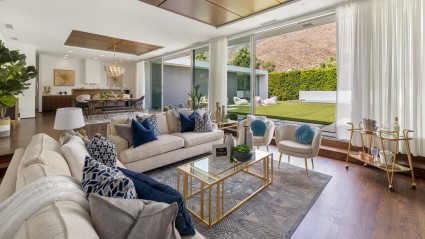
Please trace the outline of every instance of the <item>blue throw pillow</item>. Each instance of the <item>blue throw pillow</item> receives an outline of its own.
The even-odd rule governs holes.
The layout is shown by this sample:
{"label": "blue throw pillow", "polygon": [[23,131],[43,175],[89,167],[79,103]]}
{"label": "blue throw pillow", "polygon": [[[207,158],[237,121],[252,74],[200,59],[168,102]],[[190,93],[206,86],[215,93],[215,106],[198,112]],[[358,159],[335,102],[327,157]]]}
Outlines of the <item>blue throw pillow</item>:
{"label": "blue throw pillow", "polygon": [[298,127],[295,132],[295,137],[298,142],[302,144],[309,144],[312,142],[315,133],[311,126],[304,124]]}
{"label": "blue throw pillow", "polygon": [[188,116],[185,115],[180,113],[181,129],[181,133],[194,131],[195,125],[195,119],[196,115],[194,111],[193,113]]}
{"label": "blue throw pillow", "polygon": [[187,236],[195,234],[195,230],[192,221],[184,203],[184,200],[182,196],[178,191],[171,187],[167,185],[160,183],[149,177],[141,173],[134,172],[130,170],[122,168],[119,168],[124,175],[132,180],[135,186],[138,198],[141,199],[149,200],[171,204],[172,203],[177,202],[179,208],[175,224],[176,228],[181,236]]}
{"label": "blue throw pillow", "polygon": [[265,122],[265,121],[258,119],[254,120],[253,120],[251,124],[251,128],[254,136],[264,136],[265,132],[266,132],[267,126]]}
{"label": "blue throw pillow", "polygon": [[133,147],[137,147],[141,145],[152,141],[157,140],[154,129],[148,119],[146,119],[141,123],[140,123],[136,120],[133,119],[131,125],[133,140]]}

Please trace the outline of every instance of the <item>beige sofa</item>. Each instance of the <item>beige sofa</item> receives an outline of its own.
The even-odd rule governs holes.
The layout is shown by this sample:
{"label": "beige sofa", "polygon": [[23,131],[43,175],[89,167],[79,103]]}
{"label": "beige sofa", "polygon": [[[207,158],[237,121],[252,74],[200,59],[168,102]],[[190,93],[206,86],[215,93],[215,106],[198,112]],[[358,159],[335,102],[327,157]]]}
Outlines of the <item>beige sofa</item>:
{"label": "beige sofa", "polygon": [[118,156],[121,162],[128,168],[134,171],[143,172],[183,160],[192,157],[212,151],[212,145],[223,143],[224,134],[222,130],[218,130],[217,125],[213,124],[213,132],[198,133],[192,132],[181,133],[176,131],[177,119],[172,112],[166,112],[157,114],[158,124],[162,135],[156,140],[137,147],[128,147],[128,141],[119,136],[115,130],[114,124],[122,124],[126,122],[128,118],[112,118],[110,123],[107,127],[107,138],[117,145]]}
{"label": "beige sofa", "polygon": [[[58,175],[64,175],[76,182],[76,189],[80,195],[85,195],[80,186],[81,175],[85,154],[88,154],[83,141],[77,136],[71,139],[67,146],[61,146],[59,142],[45,134],[39,134],[34,136],[26,149],[17,149],[12,159],[0,186],[0,208],[6,208],[10,210],[11,199],[15,199],[19,195],[31,188],[33,193],[26,196],[30,198],[38,198],[42,199],[51,196],[46,191],[34,189],[34,185],[38,185],[42,181],[48,179],[56,180]],[[92,224],[90,213],[85,197],[83,196],[86,206],[68,197],[64,197],[60,200],[55,199],[50,203],[38,207],[32,204],[28,205],[34,212],[22,218],[22,222],[12,224],[14,229],[8,229],[8,233],[0,224],[0,238],[30,238],[34,239],[63,238],[99,238]],[[0,220],[1,224],[10,223],[10,218],[1,217]],[[198,232],[194,236],[182,238],[205,238]],[[117,166],[124,167],[118,160]],[[8,210],[0,210],[0,216],[4,212]],[[23,207],[26,205],[17,205]],[[65,190],[62,194],[66,194]]]}

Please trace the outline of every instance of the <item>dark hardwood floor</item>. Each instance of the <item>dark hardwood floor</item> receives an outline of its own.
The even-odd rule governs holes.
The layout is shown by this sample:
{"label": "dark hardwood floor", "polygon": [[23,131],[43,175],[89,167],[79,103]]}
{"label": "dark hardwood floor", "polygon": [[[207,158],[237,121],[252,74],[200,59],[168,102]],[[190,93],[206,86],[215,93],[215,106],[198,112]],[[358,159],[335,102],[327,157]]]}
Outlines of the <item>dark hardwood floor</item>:
{"label": "dark hardwood floor", "polygon": [[[343,161],[336,160],[319,156],[315,160],[315,171],[333,176],[329,183],[295,232],[292,238],[402,238],[425,238],[425,179],[416,179],[417,187],[416,191],[411,189],[411,177],[406,175],[396,175],[394,180],[395,192],[389,191],[386,176],[383,171],[356,164],[351,164],[349,170],[345,169]],[[38,114],[35,119],[21,119],[17,129],[12,131],[11,138],[0,138],[0,155],[11,154],[17,148],[24,148],[29,143],[31,136],[37,133],[44,132],[57,139],[62,132],[53,130],[54,112]],[[89,136],[97,132],[106,135],[106,124],[84,126]],[[291,164],[304,167],[304,159],[291,158]],[[280,157],[276,147],[270,146],[276,160]],[[286,156],[283,156],[282,162],[287,162]]]}

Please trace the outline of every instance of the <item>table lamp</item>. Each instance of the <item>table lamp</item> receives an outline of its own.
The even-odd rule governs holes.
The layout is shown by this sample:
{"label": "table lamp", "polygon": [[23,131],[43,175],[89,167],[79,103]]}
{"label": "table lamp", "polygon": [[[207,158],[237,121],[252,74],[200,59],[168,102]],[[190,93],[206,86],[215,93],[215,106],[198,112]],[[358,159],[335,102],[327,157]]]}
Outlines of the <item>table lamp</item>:
{"label": "table lamp", "polygon": [[84,118],[82,110],[82,108],[72,107],[69,107],[65,108],[61,108],[57,109],[55,118],[54,127],[52,127],[56,130],[66,130],[66,132],[72,135],[76,134],[75,133],[72,129],[80,128],[84,126],[85,126]]}

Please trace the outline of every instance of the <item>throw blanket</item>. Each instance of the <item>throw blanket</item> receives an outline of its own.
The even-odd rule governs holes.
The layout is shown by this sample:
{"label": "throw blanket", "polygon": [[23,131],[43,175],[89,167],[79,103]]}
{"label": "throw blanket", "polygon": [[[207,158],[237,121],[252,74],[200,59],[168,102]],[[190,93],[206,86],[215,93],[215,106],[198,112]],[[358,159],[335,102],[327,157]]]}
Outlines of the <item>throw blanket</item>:
{"label": "throw blanket", "polygon": [[19,229],[24,221],[30,217],[41,208],[55,201],[73,201],[79,203],[87,210],[89,210],[89,204],[86,198],[86,194],[82,190],[79,181],[69,176],[47,176],[49,177],[44,177],[28,185],[20,191],[16,192],[6,200],[0,204],[0,238],[12,238]]}

